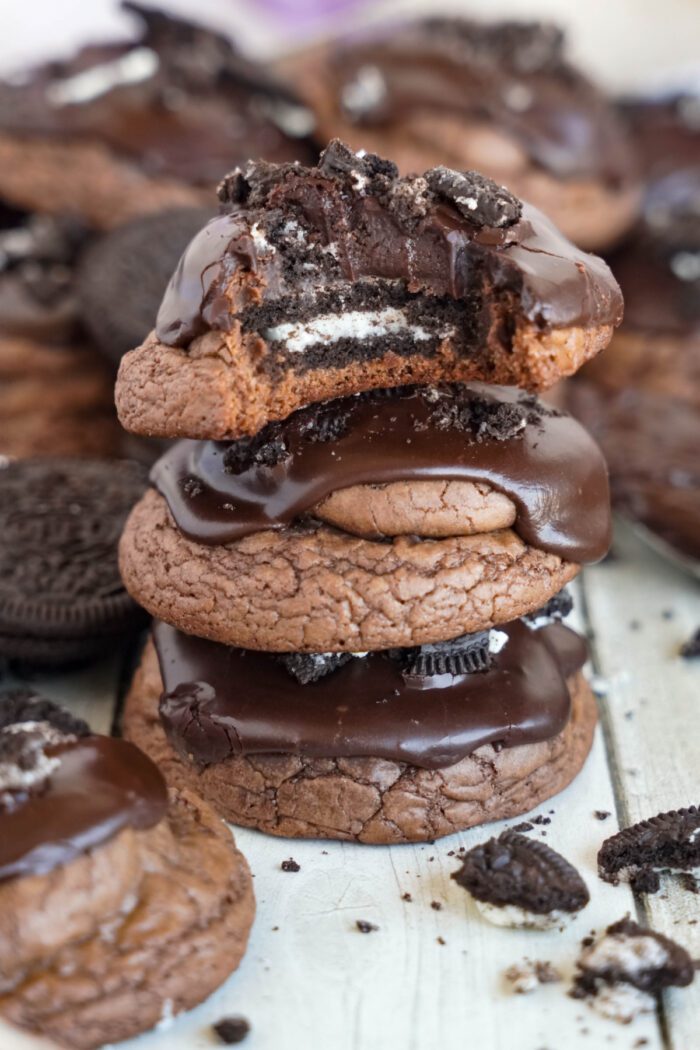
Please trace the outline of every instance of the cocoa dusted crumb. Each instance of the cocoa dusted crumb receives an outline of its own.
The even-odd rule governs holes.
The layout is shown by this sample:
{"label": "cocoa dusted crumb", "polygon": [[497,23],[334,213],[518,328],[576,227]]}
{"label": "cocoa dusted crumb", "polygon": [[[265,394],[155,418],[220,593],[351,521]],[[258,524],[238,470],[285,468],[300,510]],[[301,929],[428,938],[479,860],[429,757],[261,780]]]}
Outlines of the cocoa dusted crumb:
{"label": "cocoa dusted crumb", "polygon": [[301,870],[301,866],[292,858],[282,861],[280,866],[282,871],[289,872],[297,872]]}
{"label": "cocoa dusted crumb", "polygon": [[366,920],[358,919],[356,922],[356,927],[360,933],[366,934],[380,930],[378,926]]}
{"label": "cocoa dusted crumb", "polygon": [[681,655],[684,659],[694,659],[700,657],[700,627],[695,632],[682,646],[680,651]]}
{"label": "cocoa dusted crumb", "polygon": [[248,1036],[251,1027],[249,1022],[243,1016],[234,1016],[223,1018],[212,1026],[214,1032],[222,1044],[228,1045],[232,1045],[240,1043]]}

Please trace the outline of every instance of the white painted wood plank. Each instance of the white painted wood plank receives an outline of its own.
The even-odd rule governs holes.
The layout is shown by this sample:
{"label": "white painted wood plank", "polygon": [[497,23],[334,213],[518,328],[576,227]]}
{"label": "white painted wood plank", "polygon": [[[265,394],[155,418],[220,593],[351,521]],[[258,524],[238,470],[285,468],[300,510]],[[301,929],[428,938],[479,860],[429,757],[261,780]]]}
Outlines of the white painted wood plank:
{"label": "white painted wood plank", "polygon": [[[620,527],[616,544],[617,558],[587,572],[584,586],[589,613],[596,626],[595,651],[601,674],[609,690],[603,706],[617,771],[623,821],[629,824],[667,810],[700,802],[700,661],[683,660],[679,655],[680,646],[700,625],[700,589],[697,583],[647,549],[628,527]],[[659,894],[639,898],[652,927],[682,942],[695,957],[700,956],[700,897],[683,889],[677,880],[667,878]],[[700,1045],[700,980],[690,989],[668,994],[664,1004],[671,1048],[683,1050]]]}

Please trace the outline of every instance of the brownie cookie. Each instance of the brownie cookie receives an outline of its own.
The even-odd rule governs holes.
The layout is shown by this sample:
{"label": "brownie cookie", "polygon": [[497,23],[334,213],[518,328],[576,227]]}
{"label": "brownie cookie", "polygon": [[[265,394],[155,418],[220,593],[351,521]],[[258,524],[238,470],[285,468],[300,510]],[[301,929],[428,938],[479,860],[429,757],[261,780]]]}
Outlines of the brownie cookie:
{"label": "brownie cookie", "polygon": [[140,343],[149,333],[168,282],[188,242],[213,215],[213,209],[191,207],[172,209],[140,218],[114,230],[93,242],[81,259],[77,281],[80,318],[97,345],[115,365],[124,353]]}
{"label": "brownie cookie", "polygon": [[155,334],[122,360],[116,394],[119,416],[126,429],[153,436],[223,439],[250,435],[305,404],[377,387],[478,379],[544,390],[606,346],[623,307],[617,286],[604,262],[573,247],[542,214],[477,173],[435,168],[418,177],[399,178],[395,164],[370,154],[356,154],[336,140],[323,152],[316,168],[251,163],[227,176],[219,190],[225,213],[207,225],[189,246],[167,290],[158,317]]}
{"label": "brownie cookie", "polygon": [[53,61],[29,72],[21,83],[0,83],[0,197],[28,210],[79,214],[95,229],[111,229],[139,215],[172,207],[205,203],[220,176],[231,165],[251,155],[281,161],[310,159],[309,133],[314,120],[289,90],[235,51],[226,37],[183,20],[133,3],[123,4],[142,22],[142,31],[135,41],[84,48],[69,61]]}
{"label": "brownie cookie", "polygon": [[[449,765],[428,767],[408,761],[368,756],[324,758],[291,753],[234,755],[201,767],[178,753],[169,741],[159,717],[159,702],[163,688],[155,648],[149,643],[128,695],[124,718],[125,733],[155,760],[171,784],[189,787],[207,798],[227,820],[274,834],[293,837],[323,837],[374,843],[425,841],[492,820],[513,817],[532,808],[564,788],[579,771],[589,751],[596,722],[595,700],[583,677],[575,671],[567,675],[572,707],[564,728],[548,740],[505,747],[489,742]],[[403,735],[404,724],[399,720],[393,727],[394,739]],[[567,659],[569,668],[583,659]],[[392,732],[389,718],[385,728]],[[335,746],[342,736],[336,733]]]}
{"label": "brownie cookie", "polygon": [[577,870],[564,858],[541,841],[507,830],[498,837],[474,847],[463,858],[461,868],[452,874],[457,883],[470,893],[484,917],[497,925],[519,928],[546,929],[562,926],[571,921],[590,899],[587,887]]}
{"label": "brownie cookie", "polygon": [[545,210],[571,239],[587,249],[602,249],[619,240],[633,222],[639,197],[639,184],[633,148],[622,120],[604,94],[567,60],[562,31],[551,25],[509,22],[481,23],[466,19],[438,17],[371,29],[367,33],[282,60],[282,65],[315,111],[323,138],[342,137],[355,148],[388,151],[404,174],[442,163],[458,169],[477,168]]}
{"label": "brownie cookie", "polygon": [[221,820],[194,793],[167,788],[156,766],[130,742],[91,735],[88,727],[47,701],[14,694],[0,698],[0,1014],[11,1023],[80,1050],[88,1050],[133,1036],[202,1001],[236,968],[244,952],[254,912],[252,883],[248,867]]}
{"label": "brownie cookie", "polygon": [[38,663],[61,664],[89,658],[111,649],[119,638],[139,630],[144,624],[143,613],[124,590],[117,564],[117,540],[129,510],[144,490],[145,472],[138,464],[122,461],[32,459],[12,462],[0,469],[0,656]]}
{"label": "brownie cookie", "polygon": [[120,567],[126,589],[147,611],[186,631],[227,644],[271,650],[350,651],[424,644],[507,621],[539,607],[577,574],[580,566],[526,545],[512,530],[434,540],[403,536],[380,543],[353,537],[325,526],[298,526],[279,531],[265,530],[231,543],[213,546],[192,542],[179,531],[162,496],[150,490],[131,512],[120,546]]}

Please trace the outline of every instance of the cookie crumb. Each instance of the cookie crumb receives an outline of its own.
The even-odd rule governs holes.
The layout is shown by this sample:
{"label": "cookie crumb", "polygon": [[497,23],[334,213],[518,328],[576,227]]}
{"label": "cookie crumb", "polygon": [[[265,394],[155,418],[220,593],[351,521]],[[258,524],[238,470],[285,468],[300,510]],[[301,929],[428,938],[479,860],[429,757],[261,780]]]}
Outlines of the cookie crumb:
{"label": "cookie crumb", "polygon": [[514,826],[511,830],[517,833],[525,833],[533,830],[534,825],[528,821],[524,821]]}
{"label": "cookie crumb", "polygon": [[432,900],[430,905],[432,909],[438,911],[442,909],[442,903],[436,900]]}
{"label": "cookie crumb", "polygon": [[366,934],[380,930],[378,926],[366,920],[358,919],[356,922],[356,927],[360,933]]}
{"label": "cookie crumb", "polygon": [[241,1042],[246,1038],[250,1031],[250,1024],[243,1016],[234,1016],[223,1018],[212,1026],[214,1032],[222,1044],[229,1045],[233,1045]]}
{"label": "cookie crumb", "polygon": [[600,821],[604,821],[608,819],[611,815],[611,811],[594,810],[594,814],[593,814],[596,819]]}
{"label": "cookie crumb", "polygon": [[438,936],[436,939],[437,943],[442,946],[446,945],[446,942],[442,936]]}
{"label": "cookie crumb", "polygon": [[401,899],[407,902],[412,902],[413,898],[410,892],[405,892],[404,894],[403,892]]}
{"label": "cookie crumb", "polygon": [[301,866],[292,858],[283,861],[280,866],[282,871],[289,872],[297,872],[301,870]]}
{"label": "cookie crumb", "polygon": [[536,989],[540,985],[561,982],[561,975],[549,961],[533,961],[525,959],[519,964],[514,964],[505,971],[504,977],[511,984],[513,992],[517,994],[528,994]]}
{"label": "cookie crumb", "polygon": [[700,657],[700,627],[695,632],[682,646],[680,652],[681,656],[685,659],[694,659]]}

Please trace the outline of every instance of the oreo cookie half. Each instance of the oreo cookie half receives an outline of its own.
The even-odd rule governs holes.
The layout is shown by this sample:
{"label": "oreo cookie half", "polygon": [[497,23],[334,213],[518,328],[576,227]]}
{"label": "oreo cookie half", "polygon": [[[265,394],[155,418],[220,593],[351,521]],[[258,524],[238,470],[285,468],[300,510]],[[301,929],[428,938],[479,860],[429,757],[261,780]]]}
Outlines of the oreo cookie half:
{"label": "oreo cookie half", "polygon": [[464,856],[462,867],[451,877],[472,895],[483,915],[497,925],[541,929],[563,925],[589,902],[589,892],[578,871],[559,854],[542,842],[509,830],[471,850]]}
{"label": "oreo cookie half", "polygon": [[694,806],[661,814],[631,826],[605,840],[598,854],[598,865],[601,878],[614,884],[627,880],[639,892],[654,893],[660,888],[659,872],[700,874],[700,808]]}
{"label": "oreo cookie half", "polygon": [[404,651],[405,674],[412,677],[426,677],[444,674],[458,675],[475,673],[488,670],[492,662],[490,643],[491,631],[485,630],[480,632],[461,636],[446,642],[425,645]]}
{"label": "oreo cookie half", "polygon": [[147,473],[141,465],[128,461],[104,461],[36,459],[15,461],[0,469],[0,656],[41,664],[59,665],[96,657],[114,644],[115,637],[141,629],[146,616],[123,588],[117,561],[117,545],[127,515],[147,486]]}
{"label": "oreo cookie half", "polygon": [[153,328],[165,289],[188,243],[213,216],[212,209],[188,207],[172,209],[141,218],[122,226],[102,237],[89,247],[82,258],[77,277],[78,303],[82,320],[100,349],[116,364],[124,353],[138,346]]}
{"label": "oreo cookie half", "polygon": [[670,986],[688,986],[694,978],[694,964],[687,951],[669,938],[642,927],[627,917],[608,927],[602,938],[586,946],[577,960],[578,971],[571,994],[576,998],[588,999],[593,1007],[605,1016],[623,1023],[630,1023],[638,1014],[652,1011],[655,1005],[652,996]]}

